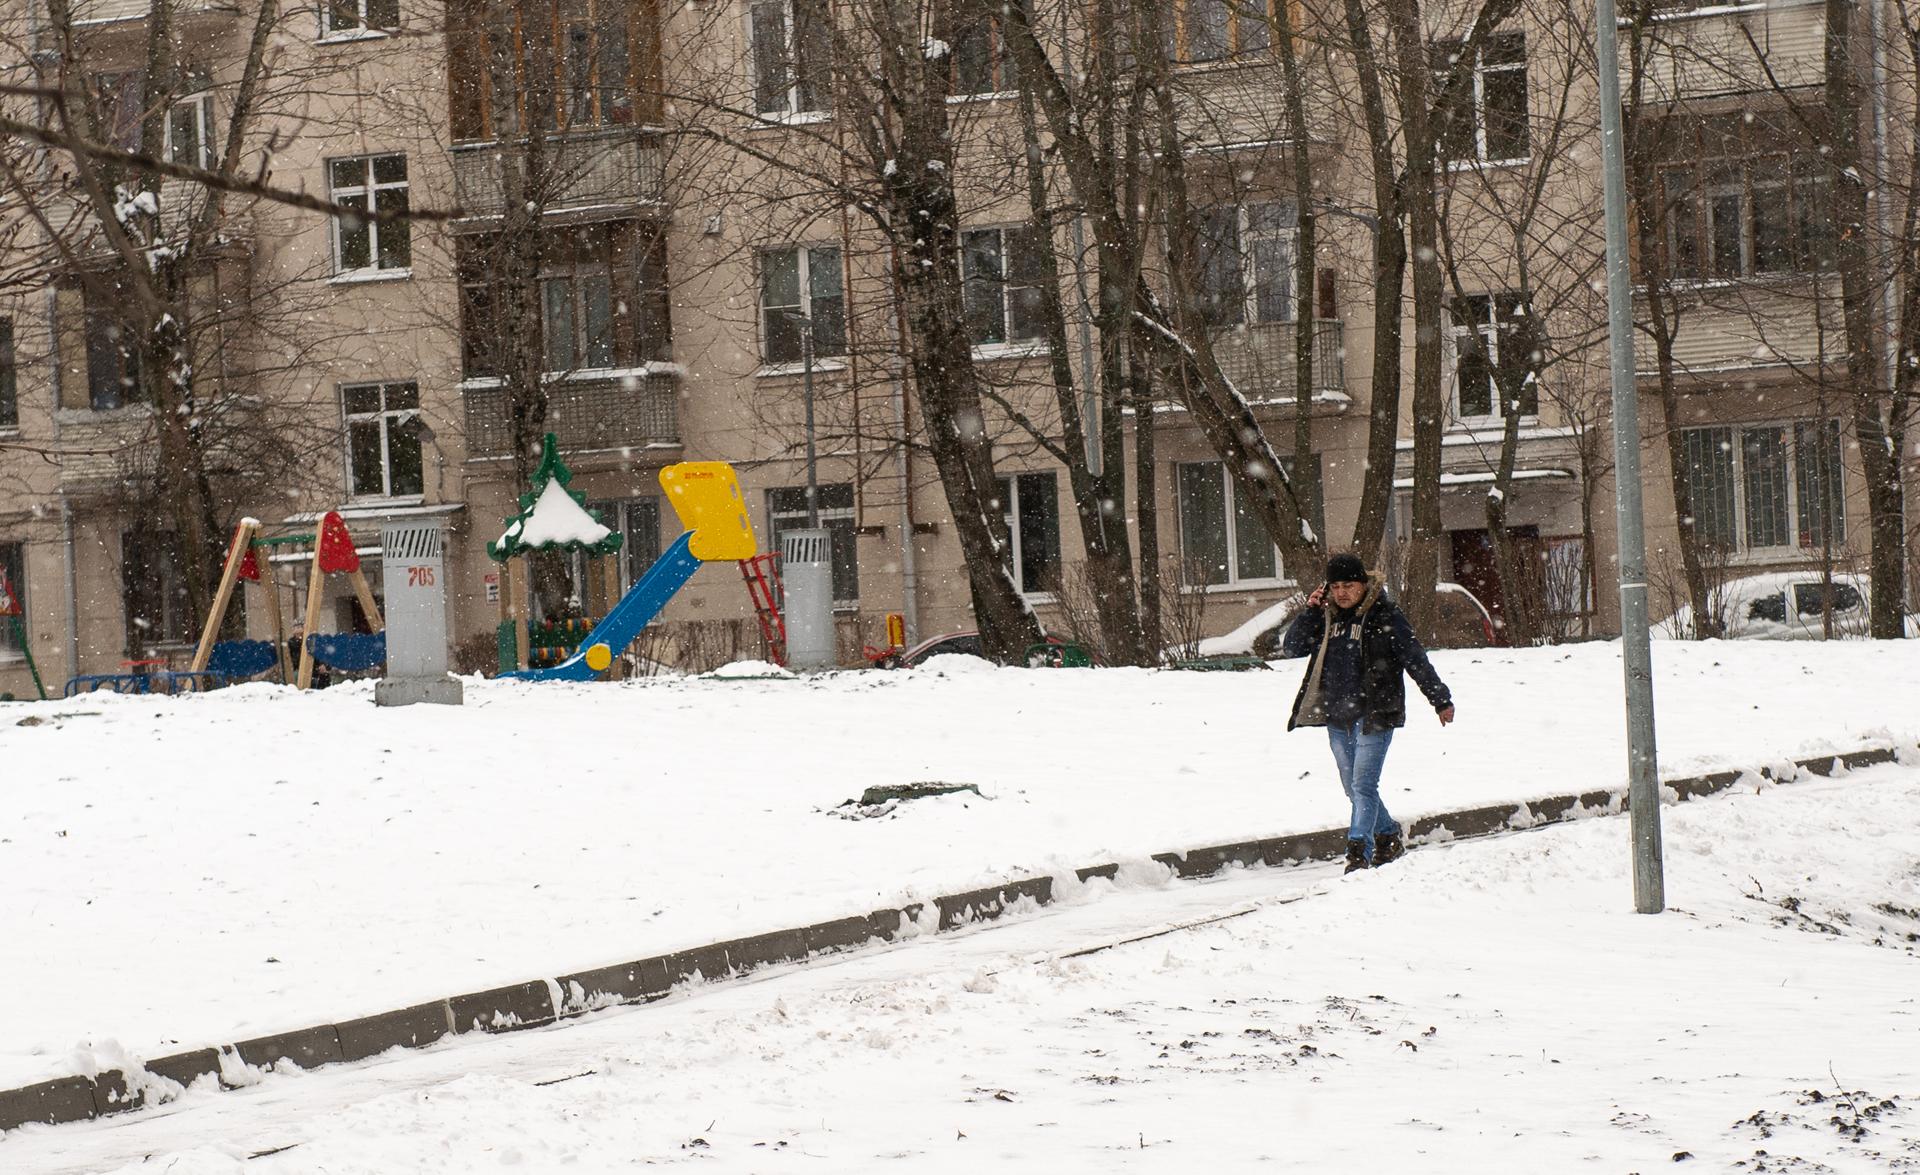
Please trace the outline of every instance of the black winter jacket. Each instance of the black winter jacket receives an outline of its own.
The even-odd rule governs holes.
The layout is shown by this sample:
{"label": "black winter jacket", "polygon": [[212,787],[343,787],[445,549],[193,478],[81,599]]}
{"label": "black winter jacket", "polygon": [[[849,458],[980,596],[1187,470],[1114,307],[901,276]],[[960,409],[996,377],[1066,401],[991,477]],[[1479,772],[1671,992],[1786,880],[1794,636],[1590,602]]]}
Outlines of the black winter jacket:
{"label": "black winter jacket", "polygon": [[[1453,704],[1447,686],[1442,682],[1402,612],[1385,596],[1383,580],[1376,574],[1370,578],[1367,593],[1351,614],[1328,604],[1303,611],[1290,625],[1281,644],[1282,657],[1312,656],[1291,713],[1288,728],[1328,725],[1328,709],[1351,709],[1364,720],[1362,732],[1371,733],[1405,725],[1404,674],[1410,674],[1437,712]],[[1331,614],[1337,624],[1358,620],[1359,636],[1358,674],[1327,673],[1330,632],[1327,620]]]}

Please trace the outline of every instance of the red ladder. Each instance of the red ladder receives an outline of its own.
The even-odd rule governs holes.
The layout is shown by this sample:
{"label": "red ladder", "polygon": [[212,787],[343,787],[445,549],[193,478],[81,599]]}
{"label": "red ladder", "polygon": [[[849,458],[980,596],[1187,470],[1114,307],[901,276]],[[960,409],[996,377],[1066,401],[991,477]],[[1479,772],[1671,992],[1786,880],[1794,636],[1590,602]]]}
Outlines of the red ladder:
{"label": "red ladder", "polygon": [[774,663],[784,666],[786,662],[786,630],[780,608],[782,594],[777,553],[764,553],[738,562],[764,638]]}

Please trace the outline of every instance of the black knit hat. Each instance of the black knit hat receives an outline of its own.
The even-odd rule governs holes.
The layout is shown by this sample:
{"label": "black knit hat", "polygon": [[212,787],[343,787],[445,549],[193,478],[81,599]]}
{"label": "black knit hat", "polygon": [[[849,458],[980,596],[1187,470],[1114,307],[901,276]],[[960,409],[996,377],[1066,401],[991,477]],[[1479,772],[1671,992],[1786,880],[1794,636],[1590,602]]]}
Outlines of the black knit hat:
{"label": "black knit hat", "polygon": [[1368,578],[1366,568],[1358,556],[1348,553],[1344,553],[1333,556],[1327,563],[1325,578],[1328,583],[1351,582],[1365,583]]}

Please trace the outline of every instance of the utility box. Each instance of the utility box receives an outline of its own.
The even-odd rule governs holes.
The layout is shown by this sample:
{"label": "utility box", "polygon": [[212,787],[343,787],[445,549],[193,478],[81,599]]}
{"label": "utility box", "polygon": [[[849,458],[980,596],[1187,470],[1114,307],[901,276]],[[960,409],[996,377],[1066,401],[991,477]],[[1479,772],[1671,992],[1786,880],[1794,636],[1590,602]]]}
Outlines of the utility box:
{"label": "utility box", "polygon": [[446,528],[437,520],[409,519],[382,524],[382,555],[386,626],[386,675],[376,683],[375,698],[377,705],[394,706],[424,702],[459,705],[463,699],[460,680],[448,676],[445,560]]}
{"label": "utility box", "polygon": [[837,663],[833,610],[830,532],[824,528],[786,530],[781,536],[781,571],[787,644],[787,664],[794,669],[832,669]]}

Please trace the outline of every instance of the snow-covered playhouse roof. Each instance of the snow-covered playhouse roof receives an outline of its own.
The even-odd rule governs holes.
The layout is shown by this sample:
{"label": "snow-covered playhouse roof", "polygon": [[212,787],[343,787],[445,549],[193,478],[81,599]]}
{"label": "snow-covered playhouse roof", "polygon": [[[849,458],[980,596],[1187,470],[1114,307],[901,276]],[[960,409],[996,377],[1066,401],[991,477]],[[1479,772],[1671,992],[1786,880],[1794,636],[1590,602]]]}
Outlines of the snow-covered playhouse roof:
{"label": "snow-covered playhouse roof", "polygon": [[544,436],[541,462],[532,477],[532,489],[519,497],[521,512],[510,519],[499,538],[488,544],[488,556],[499,563],[518,555],[535,551],[583,549],[595,555],[611,554],[619,548],[623,537],[602,523],[595,512],[584,507],[585,494],[566,489],[572,473],[559,458],[554,433]]}

